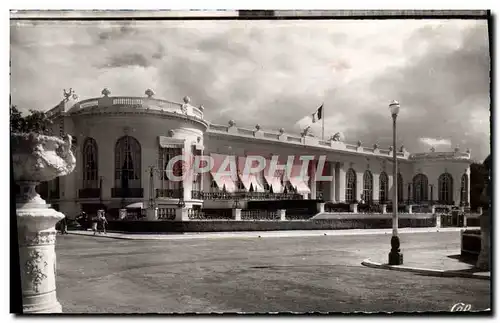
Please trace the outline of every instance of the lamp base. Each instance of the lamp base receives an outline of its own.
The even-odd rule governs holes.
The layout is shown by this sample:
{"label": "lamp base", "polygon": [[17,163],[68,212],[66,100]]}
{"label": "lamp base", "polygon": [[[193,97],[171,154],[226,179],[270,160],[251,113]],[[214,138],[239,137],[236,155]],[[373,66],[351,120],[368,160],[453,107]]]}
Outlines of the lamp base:
{"label": "lamp base", "polygon": [[389,265],[402,265],[403,263],[403,254],[399,252],[392,252],[392,250],[389,254]]}
{"label": "lamp base", "polygon": [[402,265],[403,263],[403,255],[400,251],[399,246],[400,248],[400,244],[399,237],[397,236],[392,236],[391,241],[391,250],[388,257],[389,263],[389,265]]}

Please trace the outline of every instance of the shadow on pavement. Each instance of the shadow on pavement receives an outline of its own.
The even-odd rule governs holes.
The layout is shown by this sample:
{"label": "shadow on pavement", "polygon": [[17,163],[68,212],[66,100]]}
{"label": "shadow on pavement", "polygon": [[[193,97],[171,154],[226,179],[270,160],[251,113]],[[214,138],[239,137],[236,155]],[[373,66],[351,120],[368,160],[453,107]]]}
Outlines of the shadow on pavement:
{"label": "shadow on pavement", "polygon": [[477,261],[477,257],[471,256],[466,256],[460,254],[456,255],[449,255],[446,257],[457,260],[463,263],[469,264],[470,265],[475,265]]}

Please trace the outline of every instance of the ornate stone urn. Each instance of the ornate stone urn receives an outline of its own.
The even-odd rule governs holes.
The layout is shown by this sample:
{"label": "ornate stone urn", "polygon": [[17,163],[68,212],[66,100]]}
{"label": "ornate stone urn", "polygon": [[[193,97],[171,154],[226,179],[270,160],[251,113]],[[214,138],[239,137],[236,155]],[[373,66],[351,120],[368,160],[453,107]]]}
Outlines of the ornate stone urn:
{"label": "ornate stone urn", "polygon": [[481,199],[488,207],[480,216],[481,240],[481,248],[476,265],[478,269],[487,271],[491,270],[490,263],[490,243],[491,211],[491,155],[489,155],[484,162],[489,174],[486,182],[486,186],[483,190],[481,195]]}
{"label": "ornate stone urn", "polygon": [[23,303],[23,313],[57,313],[63,311],[56,297],[55,274],[56,261],[55,246],[56,235],[55,224],[65,216],[61,213],[56,211],[40,197],[35,188],[41,181],[49,181],[59,176],[63,176],[73,172],[75,165],[75,158],[71,150],[71,136],[67,136],[64,140],[57,137],[47,136],[34,133],[11,133],[12,163],[15,183],[20,186],[20,193],[16,198],[16,209]]}

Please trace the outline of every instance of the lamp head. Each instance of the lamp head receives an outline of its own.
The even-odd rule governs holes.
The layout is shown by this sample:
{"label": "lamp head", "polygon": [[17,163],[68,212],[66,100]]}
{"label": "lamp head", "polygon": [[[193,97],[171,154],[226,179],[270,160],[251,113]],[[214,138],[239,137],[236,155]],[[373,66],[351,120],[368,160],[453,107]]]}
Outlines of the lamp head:
{"label": "lamp head", "polygon": [[398,115],[400,109],[400,105],[398,101],[393,100],[390,104],[389,106],[391,114],[391,115],[396,116]]}

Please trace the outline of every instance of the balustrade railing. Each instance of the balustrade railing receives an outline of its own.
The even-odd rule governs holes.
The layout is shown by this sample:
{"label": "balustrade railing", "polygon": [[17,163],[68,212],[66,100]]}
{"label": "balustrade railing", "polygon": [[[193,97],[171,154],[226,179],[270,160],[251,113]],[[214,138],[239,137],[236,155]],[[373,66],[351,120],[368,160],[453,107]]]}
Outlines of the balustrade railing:
{"label": "balustrade railing", "polygon": [[174,208],[158,208],[157,213],[158,211],[157,216],[158,220],[175,220],[176,214],[176,209]]}
{"label": "balustrade railing", "polygon": [[204,210],[190,208],[189,210],[188,208],[188,218],[191,220],[231,220],[232,218],[232,210],[230,209],[202,209]]}
{"label": "balustrade railing", "polygon": [[143,188],[112,188],[111,191],[111,196],[114,198],[120,197],[121,198],[142,198],[143,196]]}
{"label": "balustrade railing", "polygon": [[235,199],[258,200],[296,200],[303,199],[303,195],[299,194],[291,193],[280,193],[258,192],[236,192],[232,193],[226,192],[210,192],[192,191],[192,195],[194,199],[209,200],[231,200]]}
{"label": "balustrade railing", "polygon": [[156,189],[156,198],[179,198],[183,197],[183,194],[182,189]]}
{"label": "balustrade railing", "polygon": [[78,193],[79,198],[99,198],[101,194],[101,190],[98,188],[85,188],[83,189],[79,189],[79,195]]}
{"label": "balustrade railing", "polygon": [[244,220],[280,220],[280,216],[277,211],[269,210],[252,210],[244,209],[246,210],[241,210],[241,219]]}

